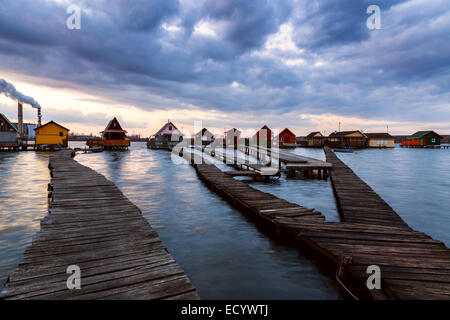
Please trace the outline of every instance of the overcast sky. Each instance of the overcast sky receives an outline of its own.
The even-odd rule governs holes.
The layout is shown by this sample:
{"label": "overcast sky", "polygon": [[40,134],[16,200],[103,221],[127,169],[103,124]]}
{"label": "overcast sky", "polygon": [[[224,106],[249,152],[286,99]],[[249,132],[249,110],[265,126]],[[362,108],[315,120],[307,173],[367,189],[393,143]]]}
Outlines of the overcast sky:
{"label": "overcast sky", "polygon": [[[290,127],[297,135],[305,135],[311,131],[319,130],[327,134],[337,129],[340,121],[342,130],[362,129],[366,132],[385,132],[387,125],[392,134],[408,134],[421,129],[432,129],[444,134],[450,134],[450,0],[444,0],[228,0],[183,0],[75,1],[0,0],[0,77],[14,84],[19,91],[34,98],[42,105],[43,122],[54,120],[77,132],[96,133],[103,128],[112,116],[117,116],[128,131],[145,135],[153,134],[168,118],[186,130],[192,128],[194,120],[202,120],[204,125],[222,132],[224,128],[256,129],[267,123],[274,128]],[[381,7],[381,30],[369,30],[366,25],[368,6],[373,4]],[[70,3],[81,7],[81,29],[68,30],[65,22],[70,15],[66,11]],[[0,100],[0,110],[15,121],[17,111],[15,102],[3,96]],[[24,114],[27,121],[36,121],[35,110],[27,107]]]}

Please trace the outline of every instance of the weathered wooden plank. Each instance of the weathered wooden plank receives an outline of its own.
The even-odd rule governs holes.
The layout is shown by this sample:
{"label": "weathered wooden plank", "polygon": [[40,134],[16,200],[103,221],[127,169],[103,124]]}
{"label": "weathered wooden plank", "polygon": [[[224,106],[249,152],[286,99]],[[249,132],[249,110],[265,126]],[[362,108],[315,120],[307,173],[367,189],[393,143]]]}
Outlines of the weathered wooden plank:
{"label": "weathered wooden plank", "polygon": [[[442,242],[435,240],[423,233],[412,230],[393,210],[390,206],[333,154],[328,155],[333,166],[332,180],[338,206],[341,214],[347,222],[325,222],[324,216],[317,212],[255,189],[226,175],[213,165],[206,164],[194,165],[200,178],[213,190],[221,194],[233,204],[238,204],[244,209],[263,219],[277,230],[308,245],[338,264],[342,255],[352,257],[350,268],[356,267],[355,271],[365,283],[367,266],[373,264],[380,265],[387,276],[387,288],[378,294],[370,294],[375,299],[420,297],[421,298],[442,298],[449,294],[447,282],[441,280],[448,276],[450,265],[449,250]],[[414,276],[411,271],[417,273],[424,272],[424,276],[417,278],[415,282],[407,286],[403,283],[388,281],[393,280],[412,280]],[[411,295],[414,285],[421,293]],[[425,288],[419,281],[425,281],[432,284]],[[433,274],[440,275],[433,279]]]}
{"label": "weathered wooden plank", "polygon": [[[139,209],[121,193],[113,183],[91,169],[81,165],[72,159],[70,150],[63,150],[52,155],[49,160],[49,168],[51,169],[52,205],[47,216],[41,220],[41,229],[33,238],[33,242],[25,251],[17,269],[10,276],[0,296],[1,299],[52,299],[95,298],[127,299],[150,298],[158,299],[174,297],[193,299],[199,298],[194,287],[181,268],[167,251],[157,234],[142,215]],[[80,266],[82,288],[78,290],[68,290],[66,283],[68,275],[65,271],[70,264]],[[149,289],[147,294],[143,288]]]}

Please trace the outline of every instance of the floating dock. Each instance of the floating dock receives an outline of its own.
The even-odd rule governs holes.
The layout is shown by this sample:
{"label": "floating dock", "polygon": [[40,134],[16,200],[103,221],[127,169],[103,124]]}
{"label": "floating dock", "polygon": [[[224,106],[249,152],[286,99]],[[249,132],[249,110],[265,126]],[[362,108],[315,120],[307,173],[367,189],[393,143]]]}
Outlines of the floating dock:
{"label": "floating dock", "polygon": [[[48,162],[52,178],[49,187],[49,200],[51,204],[48,215],[41,221],[41,230],[34,236],[32,244],[25,251],[17,269],[11,274],[0,295],[0,299],[184,299],[199,299],[196,290],[184,272],[168,252],[158,235],[151,227],[138,208],[124,196],[114,183],[108,180],[102,175],[72,159],[73,150],[63,150],[53,154]],[[67,273],[67,267],[75,265],[80,268],[81,289],[68,290],[67,279],[72,275]]]}
{"label": "floating dock", "polygon": [[[194,165],[199,177],[210,189],[224,197],[233,205],[248,213],[273,229],[279,235],[296,241],[303,246],[307,246],[330,261],[327,265],[336,267],[336,278],[353,297],[363,299],[450,299],[450,250],[442,243],[421,232],[412,230],[407,224],[394,217],[400,217],[390,209],[386,219],[380,210],[380,218],[374,218],[373,203],[380,203],[381,198],[366,184],[364,190],[366,205],[359,203],[359,208],[346,206],[344,188],[334,192],[348,222],[327,222],[321,213],[258,190],[241,181],[236,180],[213,165],[206,163]],[[381,289],[369,290],[366,284],[371,273],[367,272],[368,267],[374,265],[379,266],[381,271]],[[338,184],[343,177],[352,174],[337,157],[332,160],[333,164],[332,177],[334,186]],[[347,188],[354,191],[361,186],[355,176],[352,180],[346,180]],[[331,155],[327,149],[327,154],[331,160]],[[360,220],[356,220],[359,212]],[[183,156],[188,157],[186,151]]]}

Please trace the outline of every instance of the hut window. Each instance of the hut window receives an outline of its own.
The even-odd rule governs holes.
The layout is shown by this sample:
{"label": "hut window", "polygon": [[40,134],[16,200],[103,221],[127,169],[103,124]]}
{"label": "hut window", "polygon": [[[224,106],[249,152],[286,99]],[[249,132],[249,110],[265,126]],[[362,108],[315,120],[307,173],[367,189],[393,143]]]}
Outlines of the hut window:
{"label": "hut window", "polygon": [[169,126],[169,131],[172,131],[172,126]]}
{"label": "hut window", "polygon": [[432,143],[435,143],[437,141],[435,140],[437,139],[433,138],[431,139]]}
{"label": "hut window", "polygon": [[62,137],[63,136],[63,132],[59,132],[59,136]]}

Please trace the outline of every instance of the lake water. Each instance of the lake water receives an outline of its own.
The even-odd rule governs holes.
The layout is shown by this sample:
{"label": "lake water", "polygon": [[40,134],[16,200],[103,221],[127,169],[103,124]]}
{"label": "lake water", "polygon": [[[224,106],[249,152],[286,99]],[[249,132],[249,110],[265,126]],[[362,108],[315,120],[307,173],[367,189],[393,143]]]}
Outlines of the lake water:
{"label": "lake water", "polygon": [[[323,273],[314,262],[295,249],[273,240],[242,214],[204,186],[199,180],[193,168],[187,163],[177,165],[171,161],[171,154],[166,151],[148,150],[144,143],[133,143],[129,152],[107,152],[92,154],[77,153],[76,160],[96,170],[117,184],[124,194],[140,208],[143,214],[157,231],[170,252],[186,272],[198,290],[202,298],[209,299],[342,299],[341,294],[334,280]],[[450,166],[450,150],[395,149],[363,150],[352,154],[338,153],[339,157],[345,162],[403,217],[413,228],[425,232],[450,246]],[[30,244],[32,236],[39,228],[38,220],[46,215],[47,207],[46,188],[50,178],[48,170],[48,153],[19,152],[15,153],[0,153],[0,195],[2,203],[0,217],[0,287],[9,273],[14,270],[26,246]],[[329,221],[339,221],[330,181],[306,179],[299,173],[296,177],[287,179],[283,174],[280,180],[268,183],[260,182],[250,182],[253,187],[322,212]],[[298,148],[290,151],[324,160],[323,150]],[[84,146],[83,142],[72,142],[71,146]]]}
{"label": "lake water", "polygon": [[[434,238],[444,242],[450,248],[450,149],[423,149],[401,148],[397,145],[394,149],[366,149],[352,153],[336,153],[348,166],[376,192],[414,229],[426,233]],[[295,152],[307,154],[309,149],[299,148]]]}
{"label": "lake water", "polygon": [[32,237],[39,229],[39,220],[45,216],[48,208],[47,199],[47,185],[50,181],[50,177],[48,167],[48,161],[49,153],[27,152],[0,152],[0,287],[2,287],[4,282],[9,274],[17,267],[17,264],[24,250],[31,242]]}
{"label": "lake water", "polygon": [[[116,183],[125,195],[140,208],[143,214],[158,233],[172,255],[185,271],[203,299],[342,299],[341,295],[334,280],[323,274],[314,262],[304,256],[296,249],[274,241],[241,213],[204,186],[198,178],[194,169],[188,163],[177,165],[171,161],[171,152],[146,149],[145,143],[133,143],[129,152],[78,153],[75,160],[94,169]],[[38,222],[32,220],[44,217],[46,213],[46,189],[48,180],[47,155],[35,155],[31,153],[20,153],[0,154],[0,157],[9,157],[9,161],[0,165],[0,173],[12,175],[6,183],[9,197],[23,196],[23,188],[34,197],[40,197],[40,206],[30,218],[21,213],[31,209],[35,199],[30,197],[27,203],[14,200],[15,208],[2,206],[2,217],[23,216],[13,224],[24,229],[11,229],[13,223],[2,219],[1,229],[9,230],[10,237],[0,239],[2,248],[0,256],[2,266],[0,276],[3,283],[8,275],[16,266],[24,249],[31,241],[31,235],[39,229]],[[16,186],[14,182],[15,173],[12,169],[13,164],[20,162],[26,172],[36,170],[26,167],[36,161],[42,164],[39,169],[41,176],[47,178],[40,181],[34,181],[23,177],[25,185]],[[22,154],[34,155],[35,159],[23,161]],[[39,190],[30,190],[32,184],[40,184]],[[71,146],[83,146],[83,143],[70,143]],[[8,250],[9,254],[4,256],[4,249]]]}

